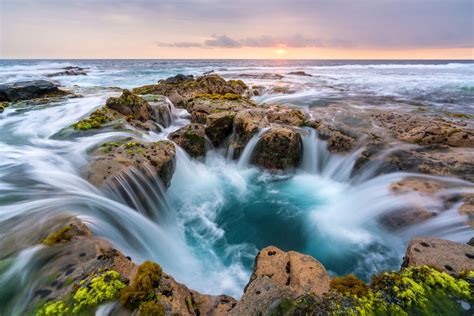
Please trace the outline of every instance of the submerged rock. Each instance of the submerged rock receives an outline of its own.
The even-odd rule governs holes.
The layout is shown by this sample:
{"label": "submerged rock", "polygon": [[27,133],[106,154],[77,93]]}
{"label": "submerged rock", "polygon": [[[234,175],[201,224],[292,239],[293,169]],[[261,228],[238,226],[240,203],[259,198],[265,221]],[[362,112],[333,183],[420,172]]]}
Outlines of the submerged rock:
{"label": "submerged rock", "polygon": [[169,135],[169,139],[173,141],[187,152],[190,156],[195,158],[205,156],[206,150],[206,130],[204,125],[202,124],[191,123],[191,124],[181,128],[174,132]]}
{"label": "submerged rock", "polygon": [[133,89],[133,92],[137,94],[154,94],[163,95],[169,98],[174,105],[179,106],[184,106],[184,103],[200,94],[220,94],[218,95],[232,94],[241,95],[249,88],[240,80],[225,80],[217,74],[211,74],[196,78],[196,79],[186,76],[180,75],[161,81],[157,84],[144,86]]}
{"label": "submerged rock", "polygon": [[312,77],[312,75],[307,73],[303,71],[293,71],[295,72],[290,72],[288,73],[289,75],[302,76]]}
{"label": "submerged rock", "polygon": [[407,249],[402,266],[405,267],[427,265],[427,266],[434,267],[451,275],[458,276],[461,272],[474,271],[474,247],[470,245],[458,243],[433,237],[419,237],[411,240]]}
{"label": "submerged rock", "polygon": [[87,75],[87,73],[85,69],[80,67],[74,66],[70,66],[62,68],[62,71],[56,72],[57,73],[48,74],[47,77],[66,76],[74,76]]}
{"label": "submerged rock", "polygon": [[87,179],[93,184],[97,186],[101,186],[126,173],[131,167],[140,170],[146,169],[146,173],[150,172],[159,177],[166,187],[169,185],[175,169],[175,148],[173,143],[169,141],[162,141],[146,143],[135,141],[131,141],[124,143],[110,142],[102,144],[93,154],[92,160],[85,173]]}
{"label": "submerged rock", "polygon": [[265,79],[274,80],[280,80],[284,78],[284,76],[280,74],[274,73],[259,73],[255,74],[243,73],[245,74],[241,74],[238,76],[242,78],[257,79],[262,79],[267,80]]}
{"label": "submerged rock", "polygon": [[268,169],[280,169],[280,170],[297,167],[302,157],[302,144],[301,135],[292,128],[280,126],[272,127],[262,135],[256,146],[253,158],[252,159],[254,163]]}
{"label": "submerged rock", "polygon": [[15,101],[34,99],[38,98],[42,98],[64,96],[70,94],[69,92],[59,89],[57,85],[51,81],[43,80],[35,80],[31,81],[26,81],[0,84],[0,101],[17,102]]}

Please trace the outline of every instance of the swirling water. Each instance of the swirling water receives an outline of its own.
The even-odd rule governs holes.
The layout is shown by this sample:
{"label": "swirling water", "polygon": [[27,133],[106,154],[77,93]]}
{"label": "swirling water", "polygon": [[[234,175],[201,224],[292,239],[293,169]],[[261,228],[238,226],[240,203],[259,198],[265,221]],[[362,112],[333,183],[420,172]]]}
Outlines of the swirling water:
{"label": "swirling water", "polygon": [[177,149],[177,167],[170,186],[166,192],[158,181],[151,181],[135,170],[117,180],[116,186],[98,189],[80,177],[91,150],[103,142],[130,136],[152,141],[166,138],[169,133],[188,122],[187,112],[173,109],[174,121],[161,133],[146,133],[130,130],[71,133],[68,126],[104,104],[107,97],[119,94],[112,87],[128,88],[151,83],[177,73],[198,74],[213,69],[227,78],[266,72],[285,74],[291,71],[304,70],[314,77],[287,76],[281,80],[251,79],[251,83],[267,86],[288,84],[298,91],[292,95],[268,93],[254,99],[258,102],[288,103],[304,107],[323,106],[327,100],[380,100],[369,105],[380,106],[386,97],[423,102],[428,106],[470,113],[474,99],[474,63],[430,61],[432,62],[276,61],[139,61],[0,61],[0,82],[42,78],[66,66],[88,67],[88,76],[52,77],[66,87],[81,93],[84,97],[38,106],[19,103],[6,109],[0,116],[0,314],[21,314],[45,273],[44,263],[56,259],[46,255],[44,247],[37,245],[41,235],[59,217],[72,214],[85,221],[96,235],[104,238],[138,262],[149,259],[159,262],[167,272],[193,289],[212,294],[226,293],[238,298],[249,277],[255,255],[263,246],[272,245],[311,254],[319,260],[334,274],[356,273],[367,280],[375,272],[398,268],[407,242],[412,236],[427,234],[464,242],[472,236],[472,230],[454,206],[433,219],[402,230],[388,230],[378,222],[384,214],[416,205],[441,210],[444,196],[472,190],[472,185],[456,179],[442,180],[463,185],[464,189],[444,191],[430,197],[415,193],[396,195],[390,194],[389,185],[409,175],[405,173],[378,174],[378,165],[369,165],[358,171],[353,168],[360,149],[347,157],[328,153],[325,142],[311,129],[303,131],[304,156],[300,168],[293,173],[271,174],[249,165],[252,148],[258,140],[258,135],[248,145],[239,161],[226,159],[225,148],[210,151],[204,160],[191,160],[182,149]]}

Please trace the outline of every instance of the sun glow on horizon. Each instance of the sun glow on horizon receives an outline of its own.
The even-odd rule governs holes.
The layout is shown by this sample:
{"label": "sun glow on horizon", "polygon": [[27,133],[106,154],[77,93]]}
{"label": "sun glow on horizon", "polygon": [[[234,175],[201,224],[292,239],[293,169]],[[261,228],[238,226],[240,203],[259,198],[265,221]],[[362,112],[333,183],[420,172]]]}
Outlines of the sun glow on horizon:
{"label": "sun glow on horizon", "polygon": [[272,51],[274,52],[274,53],[280,56],[285,55],[287,52],[287,50],[283,48],[278,48]]}

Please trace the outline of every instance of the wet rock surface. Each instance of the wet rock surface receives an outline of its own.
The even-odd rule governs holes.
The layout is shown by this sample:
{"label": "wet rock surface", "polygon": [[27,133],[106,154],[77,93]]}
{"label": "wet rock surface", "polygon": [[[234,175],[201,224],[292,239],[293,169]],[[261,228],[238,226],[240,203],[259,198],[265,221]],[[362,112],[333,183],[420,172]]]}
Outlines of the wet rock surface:
{"label": "wet rock surface", "polygon": [[427,265],[438,269],[452,275],[456,275],[466,271],[474,271],[474,247],[470,245],[457,243],[433,237],[419,237],[411,240],[408,246],[406,254],[404,258],[403,267]]}
{"label": "wet rock surface", "polygon": [[53,97],[64,96],[69,94],[69,92],[59,89],[58,85],[50,81],[44,80],[34,80],[32,81],[25,81],[1,84],[0,87],[0,101],[4,101],[13,102],[17,101],[24,100]]}
{"label": "wet rock surface", "polygon": [[192,157],[201,157],[205,156],[206,150],[206,130],[204,125],[195,123],[190,124],[181,128],[174,132],[169,135],[169,139],[174,142],[182,148]]}
{"label": "wet rock surface", "polygon": [[132,140],[124,143],[113,142],[103,143],[97,150],[92,153],[92,160],[85,173],[85,177],[93,184],[97,186],[101,186],[111,181],[116,177],[122,176],[129,170],[133,168],[144,171],[145,174],[157,175],[167,187],[170,182],[175,169],[176,162],[175,155],[175,148],[173,143],[169,141],[161,141],[148,143]]}
{"label": "wet rock surface", "polygon": [[55,73],[49,74],[48,73],[47,77],[69,76],[83,76],[87,75],[86,69],[76,66],[70,66],[62,68],[62,70]]}
{"label": "wet rock surface", "polygon": [[256,146],[252,161],[258,165],[268,169],[280,169],[282,170],[297,167],[302,157],[302,146],[301,135],[293,129],[286,127],[272,127],[262,135]]}

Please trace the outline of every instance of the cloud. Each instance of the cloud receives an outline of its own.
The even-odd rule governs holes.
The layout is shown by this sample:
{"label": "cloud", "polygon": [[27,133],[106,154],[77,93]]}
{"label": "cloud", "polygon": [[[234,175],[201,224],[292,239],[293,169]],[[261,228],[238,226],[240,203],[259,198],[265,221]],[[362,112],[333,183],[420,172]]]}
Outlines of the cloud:
{"label": "cloud", "polygon": [[297,34],[292,36],[276,36],[264,35],[256,37],[248,37],[240,39],[235,39],[226,35],[212,35],[211,38],[202,42],[179,42],[167,43],[159,42],[157,46],[164,47],[187,48],[191,47],[212,48],[235,48],[248,47],[257,48],[280,47],[298,48],[311,47],[336,47],[341,48],[352,47],[354,46],[352,42],[345,40],[335,39],[337,40],[325,40],[307,37]]}
{"label": "cloud", "polygon": [[185,41],[181,42],[168,43],[162,42],[156,42],[157,46],[162,47],[167,47],[184,48],[188,48],[203,47],[203,45],[202,43],[192,42],[188,42]]}
{"label": "cloud", "polygon": [[235,40],[225,35],[213,35],[211,39],[205,41],[204,44],[211,47],[232,48],[237,48],[242,47],[242,44],[237,40]]}

